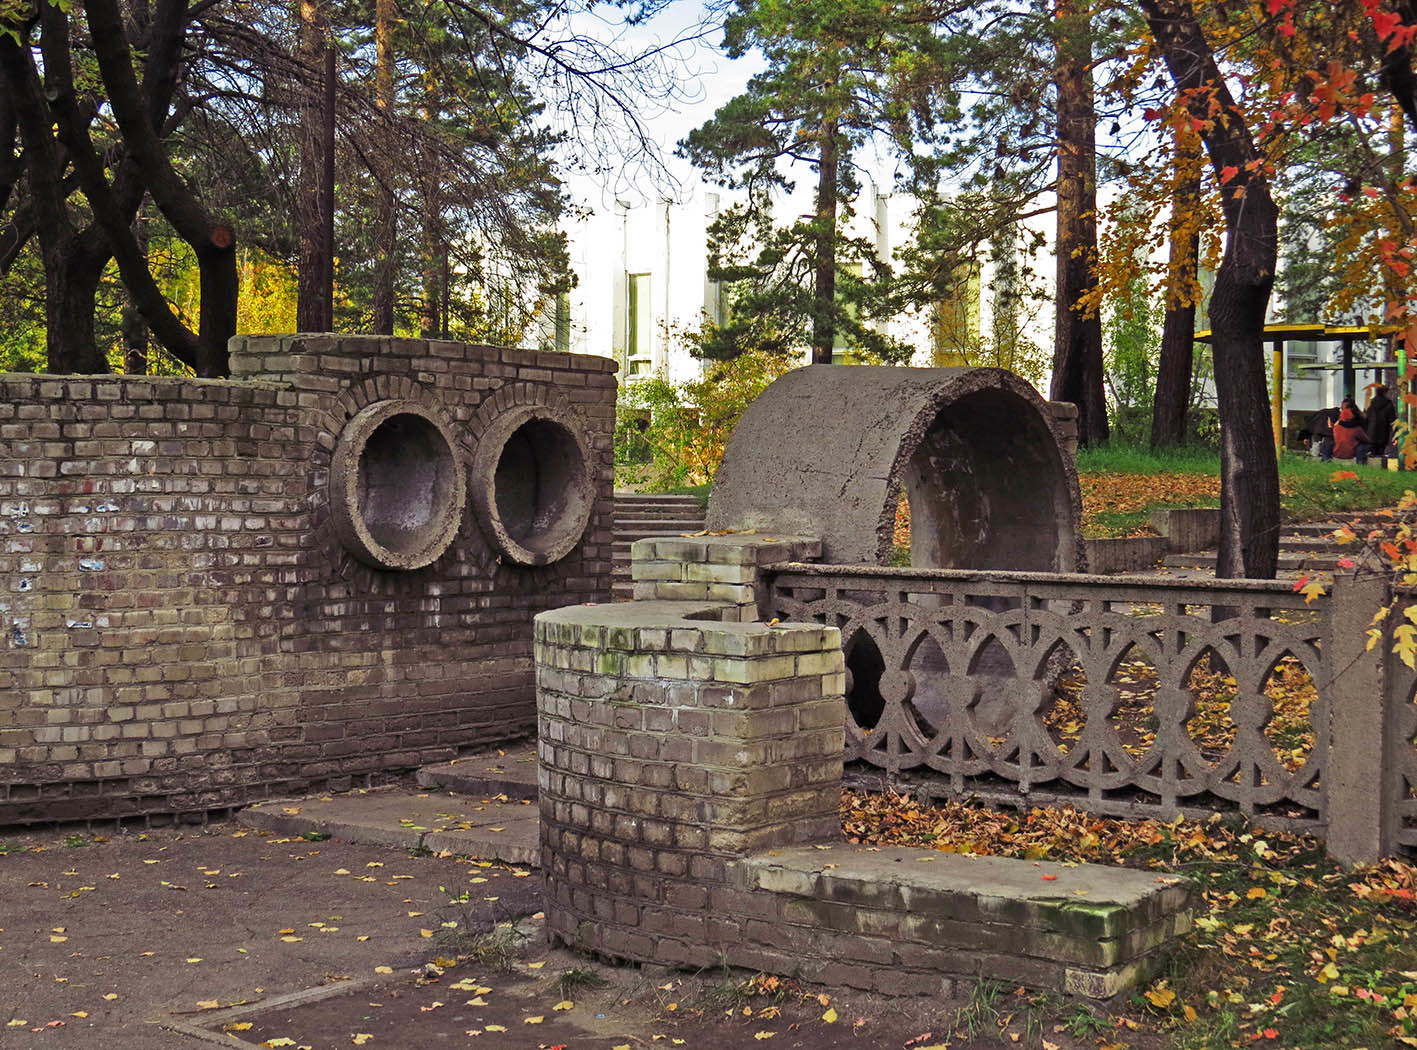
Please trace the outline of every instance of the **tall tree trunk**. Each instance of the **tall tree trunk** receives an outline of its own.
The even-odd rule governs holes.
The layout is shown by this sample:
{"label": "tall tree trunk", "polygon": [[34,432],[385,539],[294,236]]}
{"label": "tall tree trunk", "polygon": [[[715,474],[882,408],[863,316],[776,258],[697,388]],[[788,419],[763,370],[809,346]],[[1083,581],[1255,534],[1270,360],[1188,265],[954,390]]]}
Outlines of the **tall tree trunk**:
{"label": "tall tree trunk", "polygon": [[[444,269],[443,262],[447,251],[442,229],[441,196],[439,181],[434,173],[426,172],[423,181],[423,217],[421,273],[422,282],[420,332],[424,338],[439,338],[441,331]],[[424,164],[434,163],[431,159],[425,157]]]}
{"label": "tall tree trunk", "polygon": [[835,339],[837,208],[839,170],[839,130],[835,119],[824,119],[821,125],[815,217],[816,224],[815,269],[812,320],[812,364],[832,364]]}
{"label": "tall tree trunk", "polygon": [[327,332],[333,328],[333,318],[328,315],[325,273],[333,248],[325,243],[322,189],[324,166],[325,99],[323,70],[325,49],[330,37],[330,14],[328,0],[295,0],[297,7],[296,61],[302,78],[298,207],[299,249],[297,272],[297,329],[304,332]]}
{"label": "tall tree trunk", "polygon": [[1155,450],[1184,444],[1192,378],[1196,305],[1195,296],[1199,256],[1199,229],[1197,218],[1200,200],[1200,143],[1188,137],[1177,145],[1177,179],[1172,205],[1167,290],[1151,431],[1151,448]]}
{"label": "tall tree trunk", "polygon": [[[394,330],[395,282],[397,231],[394,188],[397,168],[397,151],[392,146],[381,154],[384,160],[384,171],[376,172],[377,190],[374,242],[373,306],[373,333],[392,336]],[[386,123],[392,120],[394,97],[394,71],[393,36],[394,0],[376,0],[376,103]]]}
{"label": "tall tree trunk", "polygon": [[1097,255],[1095,115],[1090,26],[1086,10],[1073,10],[1072,0],[1059,0],[1057,7],[1057,68],[1056,75],[1059,158],[1057,193],[1055,344],[1051,398],[1077,404],[1079,443],[1086,446],[1104,443],[1109,435],[1105,401],[1101,322],[1096,308],[1085,313],[1081,304],[1097,287],[1095,264]]}
{"label": "tall tree trunk", "polygon": [[1220,71],[1189,0],[1140,0],[1140,5],[1179,95],[1199,125],[1220,188],[1227,230],[1224,254],[1209,304],[1215,374],[1222,433],[1220,549],[1216,573],[1222,577],[1274,578],[1277,568],[1280,505],[1276,455],[1267,407],[1268,395],[1263,359],[1263,329],[1278,258],[1278,212],[1249,129]]}

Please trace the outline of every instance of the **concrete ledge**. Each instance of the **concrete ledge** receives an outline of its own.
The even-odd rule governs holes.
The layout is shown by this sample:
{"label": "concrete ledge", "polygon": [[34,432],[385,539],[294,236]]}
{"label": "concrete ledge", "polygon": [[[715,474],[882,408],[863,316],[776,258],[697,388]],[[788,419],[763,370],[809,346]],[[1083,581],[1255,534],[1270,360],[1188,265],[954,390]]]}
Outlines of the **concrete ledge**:
{"label": "concrete ledge", "polygon": [[239,814],[241,824],[287,836],[316,833],[347,842],[411,850],[425,849],[510,863],[536,865],[539,860],[537,807],[519,802],[480,801],[456,796],[431,794],[410,796],[406,792],[377,790],[361,793],[273,801],[248,807]]}
{"label": "concrete ledge", "polygon": [[1166,550],[1173,552],[1192,552],[1216,549],[1219,543],[1220,523],[1219,508],[1155,508],[1150,511],[1149,518],[1151,525],[1166,541]]}
{"label": "concrete ledge", "polygon": [[778,896],[783,921],[800,929],[886,937],[895,952],[927,952],[940,973],[966,979],[978,973],[982,954],[989,956],[989,973],[1091,997],[1107,998],[1130,986],[1151,968],[1150,956],[1191,925],[1191,886],[1186,880],[1118,868],[959,855],[911,848],[868,849],[860,846],[792,847],[743,858],[736,867],[746,885]]}
{"label": "concrete ledge", "polygon": [[1131,537],[1127,538],[1100,538],[1083,540],[1089,573],[1102,575],[1143,572],[1152,569],[1167,552],[1167,539],[1160,537]]}

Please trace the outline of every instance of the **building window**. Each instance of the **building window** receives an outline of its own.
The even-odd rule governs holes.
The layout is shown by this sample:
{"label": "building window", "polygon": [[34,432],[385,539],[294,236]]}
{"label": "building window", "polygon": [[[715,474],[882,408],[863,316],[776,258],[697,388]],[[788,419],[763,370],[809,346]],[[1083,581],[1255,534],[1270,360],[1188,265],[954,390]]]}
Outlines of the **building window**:
{"label": "building window", "polygon": [[627,372],[629,376],[647,375],[652,369],[651,310],[651,300],[650,273],[627,274],[626,287],[626,348]]}
{"label": "building window", "polygon": [[[842,303],[840,289],[842,282],[851,281],[860,284],[863,274],[863,268],[861,262],[850,262],[839,266],[837,279],[838,285],[837,303],[843,306],[841,313],[852,322],[859,321],[859,308],[855,302]],[[855,340],[842,330],[842,326],[839,324],[834,327],[833,338],[833,363],[852,363],[851,353],[856,347]]]}
{"label": "building window", "polygon": [[1314,379],[1318,377],[1318,373],[1314,371],[1301,370],[1300,366],[1314,364],[1318,362],[1318,343],[1301,339],[1287,342],[1286,349],[1286,374],[1288,379]]}
{"label": "building window", "polygon": [[571,325],[569,292],[562,292],[557,295],[555,302],[554,325],[554,343],[556,351],[569,352],[571,341]]}

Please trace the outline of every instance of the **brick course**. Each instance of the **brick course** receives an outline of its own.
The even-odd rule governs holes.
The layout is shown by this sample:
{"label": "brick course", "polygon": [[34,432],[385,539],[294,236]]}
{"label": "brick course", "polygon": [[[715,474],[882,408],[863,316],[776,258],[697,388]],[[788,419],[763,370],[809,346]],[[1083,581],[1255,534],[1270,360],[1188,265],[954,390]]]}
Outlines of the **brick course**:
{"label": "brick course", "polygon": [[[529,620],[543,608],[608,598],[611,552],[611,443],[615,387],[611,360],[432,341],[331,336],[289,336],[234,339],[232,380],[0,375],[0,824],[223,808],[276,792],[346,786],[358,777],[450,757],[463,749],[525,736],[534,728]],[[514,406],[541,405],[571,414],[587,437],[597,496],[582,542],[550,567],[523,568],[502,560],[467,511],[451,549],[428,568],[406,572],[377,571],[349,556],[333,535],[327,489],[330,454],[345,422],[367,404],[396,397],[415,401],[449,421],[468,462],[479,426]]]}

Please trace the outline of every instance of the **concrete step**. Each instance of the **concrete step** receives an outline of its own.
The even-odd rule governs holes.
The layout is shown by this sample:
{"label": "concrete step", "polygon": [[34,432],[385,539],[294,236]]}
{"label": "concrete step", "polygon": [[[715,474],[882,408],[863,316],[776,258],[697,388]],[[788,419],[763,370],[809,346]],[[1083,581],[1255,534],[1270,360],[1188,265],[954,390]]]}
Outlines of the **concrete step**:
{"label": "concrete step", "polygon": [[416,772],[416,780],[421,787],[466,795],[487,796],[501,795],[511,799],[535,799],[537,795],[537,756],[534,742],[527,742],[514,746],[461,757],[450,761],[423,767]]}
{"label": "concrete step", "polygon": [[[1218,554],[1215,550],[1186,553],[1168,553],[1161,562],[1162,566],[1169,568],[1214,568]],[[1277,562],[1280,571],[1332,566],[1334,558],[1308,557],[1302,554],[1287,554],[1282,551]],[[1328,566],[1309,565],[1309,561],[1328,561]]]}
{"label": "concrete step", "polygon": [[675,523],[653,523],[631,528],[615,527],[612,542],[632,542],[639,539],[663,537],[675,537],[703,532],[703,523],[677,522]]}
{"label": "concrete step", "polygon": [[424,849],[522,865],[539,865],[539,809],[532,801],[487,799],[390,787],[339,794],[269,801],[246,807],[237,815],[241,824],[289,836],[313,833],[345,842],[412,850]]}
{"label": "concrete step", "polygon": [[618,519],[614,522],[613,531],[616,536],[644,532],[657,532],[661,534],[700,531],[704,528],[704,518],[677,517],[660,519],[647,518],[627,519]]}

